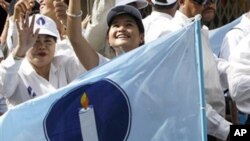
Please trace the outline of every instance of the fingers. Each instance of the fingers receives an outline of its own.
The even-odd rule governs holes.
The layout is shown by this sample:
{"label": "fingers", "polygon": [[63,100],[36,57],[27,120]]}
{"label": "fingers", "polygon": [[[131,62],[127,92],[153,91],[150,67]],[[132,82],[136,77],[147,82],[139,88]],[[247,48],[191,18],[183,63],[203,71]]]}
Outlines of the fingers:
{"label": "fingers", "polygon": [[61,1],[57,0],[53,2],[53,4],[55,8],[56,16],[58,17],[62,17],[66,16],[66,11],[68,7],[64,1]]}

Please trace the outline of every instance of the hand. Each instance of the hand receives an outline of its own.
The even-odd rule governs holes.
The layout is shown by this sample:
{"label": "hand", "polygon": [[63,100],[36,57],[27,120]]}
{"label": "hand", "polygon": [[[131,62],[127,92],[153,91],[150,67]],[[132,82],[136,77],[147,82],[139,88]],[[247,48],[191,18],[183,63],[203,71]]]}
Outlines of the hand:
{"label": "hand", "polygon": [[87,25],[90,21],[91,19],[91,15],[88,15],[88,13],[84,19],[83,19],[81,23],[82,29],[85,29]]}
{"label": "hand", "polygon": [[65,26],[67,25],[67,18],[66,11],[68,8],[67,4],[63,1],[65,0],[54,0],[53,2],[54,8],[55,6],[55,11],[57,19]]}
{"label": "hand", "polygon": [[31,12],[35,2],[33,1],[35,0],[18,0],[14,7],[14,20],[18,20],[18,21],[25,16],[25,13],[30,12]]}
{"label": "hand", "polygon": [[0,5],[7,13],[9,8],[9,3],[8,2],[4,0],[0,0]]}
{"label": "hand", "polygon": [[35,17],[35,15],[33,15],[31,22],[30,24],[29,17],[30,12],[27,12],[25,16],[25,20],[24,18],[19,22],[16,21],[16,23],[18,34],[18,44],[14,52],[13,56],[24,57],[26,53],[35,43],[37,39],[38,35],[39,29],[36,29],[35,33],[33,33]]}

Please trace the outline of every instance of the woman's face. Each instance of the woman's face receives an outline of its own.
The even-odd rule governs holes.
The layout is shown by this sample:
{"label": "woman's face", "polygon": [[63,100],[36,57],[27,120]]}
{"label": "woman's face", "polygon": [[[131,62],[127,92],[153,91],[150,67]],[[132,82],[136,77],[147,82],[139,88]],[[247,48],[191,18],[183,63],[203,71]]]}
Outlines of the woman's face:
{"label": "woman's face", "polygon": [[139,32],[139,29],[137,24],[134,18],[127,14],[122,14],[115,17],[110,26],[110,27],[107,38],[108,42],[111,47],[113,47],[116,52],[122,49],[122,50],[126,52],[138,47],[139,47],[140,43],[143,43],[144,41],[144,34]]}
{"label": "woman's face", "polygon": [[34,67],[38,68],[45,67],[49,67],[51,63],[55,53],[56,42],[54,38],[54,37],[47,35],[39,35],[37,40],[33,47],[28,50],[27,55],[29,61],[32,65]]}

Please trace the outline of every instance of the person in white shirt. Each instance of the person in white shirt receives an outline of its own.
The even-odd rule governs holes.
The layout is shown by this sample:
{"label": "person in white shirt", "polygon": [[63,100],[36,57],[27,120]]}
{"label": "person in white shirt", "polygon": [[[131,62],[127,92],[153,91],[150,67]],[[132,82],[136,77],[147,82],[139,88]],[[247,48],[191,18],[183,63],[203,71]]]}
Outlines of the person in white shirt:
{"label": "person in white shirt", "polygon": [[229,58],[230,66],[228,70],[228,77],[229,89],[230,95],[232,98],[236,103],[237,108],[240,112],[240,114],[245,115],[247,115],[245,119],[240,122],[243,124],[250,124],[250,96],[249,92],[250,92],[249,86],[250,80],[250,52],[250,48],[249,50],[250,44],[250,34],[249,34],[243,38],[238,44],[235,48],[238,48],[231,52]]}
{"label": "person in white shirt", "polygon": [[34,5],[30,4],[35,2],[35,6],[39,8],[39,12],[37,8],[33,9],[37,13],[41,13],[39,14],[45,15],[53,19],[57,26],[60,36],[57,40],[57,43],[56,54],[74,54],[74,52],[66,36],[66,22],[67,18],[66,13],[67,6],[65,2],[60,0],[61,1],[43,0],[39,0],[39,4],[33,0],[17,0],[19,1],[15,1],[15,3],[11,3],[12,9],[10,12],[11,17],[9,19],[9,26],[7,40],[7,45],[9,49],[9,53],[10,52],[12,51],[15,46],[16,48],[17,43],[15,39],[17,38],[17,31],[16,26],[14,21],[17,20],[20,15],[23,14],[28,11],[32,11],[33,6]]}
{"label": "person in white shirt", "polygon": [[[202,33],[202,41],[203,57],[205,85],[205,91],[207,104],[206,105],[207,124],[207,128],[208,134],[220,139],[226,140],[229,135],[229,132],[231,123],[227,121],[224,117],[225,117],[225,100],[224,95],[220,81],[220,75],[217,68],[217,61],[211,50],[209,46],[208,33],[208,28],[203,26]],[[176,13],[174,18],[172,20],[167,26],[163,25],[161,26],[163,34],[161,36],[168,34],[182,28],[191,23],[195,15],[202,13],[205,4],[217,1],[205,0],[179,0],[179,9]],[[213,140],[211,137],[209,140]]]}
{"label": "person in white shirt", "polygon": [[241,40],[242,39],[250,33],[250,11],[242,15],[242,18],[239,24],[238,24],[228,32],[227,33],[224,38],[221,47],[221,49],[219,57],[224,59],[229,60],[230,57],[232,52],[233,52],[238,49],[236,47]]}
{"label": "person in white shirt", "polygon": [[51,92],[66,85],[72,81],[80,74],[84,73],[86,71],[79,61],[77,57],[72,55],[63,55],[55,56],[56,40],[60,38],[55,22],[47,16],[37,14],[29,19],[28,12],[23,20],[21,17],[21,23],[17,23],[18,38],[18,42],[17,46],[9,56],[6,60],[2,61],[0,65],[0,95],[6,98],[8,106],[9,107],[15,106],[28,100]]}
{"label": "person in white shirt", "polygon": [[151,42],[152,41],[160,37],[162,31],[162,27],[158,25],[165,25],[167,26],[170,21],[173,17],[174,16],[177,9],[177,1],[179,0],[167,0],[169,1],[163,0],[153,0],[151,1],[152,5],[152,11],[150,15],[143,19],[143,23],[145,30],[145,43]]}
{"label": "person in white shirt", "polygon": [[[106,20],[108,27],[106,37],[106,39],[110,47],[112,47],[117,55],[127,52],[136,48],[143,44],[144,44],[144,28],[142,22],[142,18],[141,14],[138,9],[132,6],[126,5],[120,5],[112,8],[109,12],[107,16]],[[79,57],[84,67],[88,70],[93,68],[101,64],[100,59],[105,57],[100,55],[96,52],[82,35],[78,29],[81,25],[81,18],[78,16],[81,10],[81,0],[69,0],[68,19],[68,24],[67,22],[68,27],[67,32],[68,32],[68,36],[75,51],[76,52],[80,52],[84,53],[79,56]]]}

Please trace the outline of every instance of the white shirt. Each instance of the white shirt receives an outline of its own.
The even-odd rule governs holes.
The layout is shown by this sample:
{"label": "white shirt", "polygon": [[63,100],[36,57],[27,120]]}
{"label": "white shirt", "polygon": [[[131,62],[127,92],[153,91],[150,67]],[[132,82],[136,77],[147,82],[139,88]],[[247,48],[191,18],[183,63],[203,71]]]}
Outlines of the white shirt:
{"label": "white shirt", "polygon": [[152,13],[150,15],[143,19],[143,23],[145,31],[145,43],[151,42],[152,41],[158,38],[161,34],[161,32],[163,28],[160,26],[158,26],[162,24],[164,25],[168,24],[172,18],[172,16],[168,14],[160,12],[154,11],[152,11]]}
{"label": "white shirt", "polygon": [[[230,127],[231,123],[225,120],[225,100],[222,88],[220,83],[220,79],[219,74],[217,67],[217,63],[214,57],[212,50],[209,48],[208,31],[207,29],[202,29],[202,45],[204,72],[205,90],[206,98],[206,102],[207,102],[206,106],[207,128],[208,134],[216,137],[225,141],[229,133]],[[175,23],[177,27],[184,27],[191,22],[192,22],[192,19],[187,17],[182,13],[178,11],[177,11],[172,21],[173,22]]]}
{"label": "white shirt", "polygon": [[229,88],[230,94],[232,98],[236,103],[237,108],[241,111],[245,113],[250,114],[250,65],[250,34],[247,35],[247,36],[242,39],[236,47],[238,49],[231,53],[229,61],[230,63],[230,67],[228,71],[228,78]]}
{"label": "white shirt", "polygon": [[75,79],[79,74],[86,72],[86,71],[79,62],[77,58],[73,56],[67,56],[63,55],[59,56],[55,56],[51,64],[49,75],[49,81],[48,81],[36,73],[36,72],[26,58],[22,60],[14,60],[12,55],[11,55],[0,64],[0,94],[6,98],[9,106],[14,106],[28,100],[38,96],[46,94],[51,92],[66,85]]}
{"label": "white shirt", "polygon": [[232,52],[233,52],[238,49],[236,47],[242,38],[243,38],[250,33],[250,19],[244,14],[239,24],[237,25],[226,34],[223,40],[221,48],[220,57],[225,59],[228,60]]}

